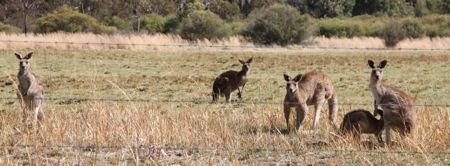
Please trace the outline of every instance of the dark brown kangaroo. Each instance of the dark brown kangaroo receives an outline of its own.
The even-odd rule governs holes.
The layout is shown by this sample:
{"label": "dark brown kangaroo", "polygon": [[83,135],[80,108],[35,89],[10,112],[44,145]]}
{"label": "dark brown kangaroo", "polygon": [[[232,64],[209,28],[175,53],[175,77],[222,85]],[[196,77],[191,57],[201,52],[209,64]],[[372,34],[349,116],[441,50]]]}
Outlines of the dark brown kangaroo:
{"label": "dark brown kangaroo", "polygon": [[[370,78],[369,87],[375,99],[375,110],[382,108],[383,112],[384,127],[386,131],[386,140],[387,144],[391,144],[391,129],[395,129],[399,131],[403,139],[406,134],[413,132],[412,131],[414,128],[417,117],[416,112],[415,102],[413,97],[401,90],[392,86],[385,84],[382,80],[383,74],[382,69],[386,66],[387,62],[386,60],[381,61],[381,62],[377,67],[372,60],[368,60],[368,64],[372,70]],[[373,114],[376,116],[376,112]]]}
{"label": "dark brown kangaroo", "polygon": [[383,123],[384,125],[383,118],[383,113],[381,110],[377,110],[379,115],[380,113],[381,118],[380,120],[376,119],[371,113],[367,111],[362,109],[358,109],[350,112],[345,115],[342,124],[340,128],[340,133],[341,135],[352,134],[352,136],[358,140],[360,140],[360,134],[364,133],[367,134],[374,134],[376,137],[379,143],[383,143],[382,137]]}
{"label": "dark brown kangaroo", "polygon": [[238,94],[237,94],[239,99],[242,100],[242,93],[247,81],[247,75],[250,68],[250,62],[251,64],[253,58],[248,59],[250,60],[244,61],[240,60],[238,61],[242,64],[242,68],[241,71],[236,71],[230,70],[223,73],[218,76],[215,80],[213,84],[213,93],[212,91],[213,102],[217,102],[219,98],[219,96],[225,96],[226,100],[226,102],[230,102],[231,100],[231,93],[236,90],[238,90]]}

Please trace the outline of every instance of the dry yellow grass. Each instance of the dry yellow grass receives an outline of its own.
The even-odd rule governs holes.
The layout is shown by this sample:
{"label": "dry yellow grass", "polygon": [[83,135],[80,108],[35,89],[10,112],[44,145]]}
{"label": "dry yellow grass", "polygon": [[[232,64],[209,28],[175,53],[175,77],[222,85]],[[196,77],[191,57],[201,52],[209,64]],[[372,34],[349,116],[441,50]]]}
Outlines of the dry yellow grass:
{"label": "dry yellow grass", "polygon": [[[395,133],[394,146],[386,148],[380,147],[372,135],[363,137],[363,144],[349,139],[336,139],[335,131],[328,125],[326,110],[322,114],[319,130],[311,131],[313,113],[312,108],[308,113],[301,131],[287,135],[282,110],[285,83],[282,77],[283,71],[291,74],[313,70],[321,70],[329,76],[335,86],[341,103],[337,122],[341,122],[345,113],[358,108],[370,110],[373,99],[367,87],[370,71],[366,64],[368,59],[388,59],[388,66],[385,70],[385,80],[415,95],[419,104],[448,104],[450,79],[448,75],[450,58],[446,51],[421,52],[332,52],[266,52],[152,52],[128,50],[70,50],[36,49],[32,63],[34,72],[40,77],[45,89],[47,98],[44,109],[45,119],[39,132],[28,129],[21,122],[20,106],[15,98],[14,78],[17,71],[17,60],[14,56],[15,50],[0,50],[0,69],[3,73],[0,82],[0,165],[28,164],[33,165],[67,165],[71,164],[90,165],[119,165],[131,164],[168,165],[172,164],[187,165],[259,165],[270,164],[359,165],[445,165],[450,157],[448,153],[450,136],[450,107],[418,107],[419,119],[415,139],[403,141]],[[250,57],[255,57],[243,97],[246,103],[221,104],[209,104],[212,82],[217,74],[230,69],[239,70],[238,58],[244,59]],[[87,99],[122,99],[126,101],[108,101],[82,100]],[[150,102],[126,102],[128,98],[148,100]],[[266,101],[269,103],[252,103],[252,101]],[[193,102],[176,102],[186,100]]]}
{"label": "dry yellow grass", "polygon": [[[277,46],[263,47],[258,47],[239,36],[235,36],[228,39],[217,41],[200,40],[195,42],[191,42],[181,39],[181,37],[176,35],[170,35],[158,34],[154,35],[138,34],[128,34],[100,35],[85,33],[62,33],[40,34],[10,34],[0,33],[0,48],[5,49],[96,49],[118,49],[167,51],[188,50],[192,50],[196,51],[200,50],[228,50],[251,49],[269,51],[275,48],[282,49],[286,49]],[[336,38],[314,37],[307,42],[308,44],[306,49],[311,48],[314,50],[316,47],[333,48],[378,48],[385,48],[383,40],[379,38],[369,37],[341,38]],[[421,39],[408,39],[399,43],[396,48],[403,49],[450,49],[450,38],[423,38]],[[290,48],[298,47],[294,45]]]}

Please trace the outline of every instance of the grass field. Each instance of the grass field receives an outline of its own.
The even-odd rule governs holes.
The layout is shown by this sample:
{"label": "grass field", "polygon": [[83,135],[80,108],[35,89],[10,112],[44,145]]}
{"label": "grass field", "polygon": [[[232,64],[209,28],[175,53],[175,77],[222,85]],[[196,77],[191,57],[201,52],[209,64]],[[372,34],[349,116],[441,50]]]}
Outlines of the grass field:
{"label": "grass field", "polygon": [[[0,164],[63,164],[100,165],[115,164],[210,165],[312,164],[339,165],[447,165],[450,161],[450,130],[450,107],[420,106],[418,110],[419,120],[415,138],[402,140],[395,134],[395,144],[388,148],[378,146],[373,135],[363,137],[364,144],[346,139],[337,139],[335,130],[327,123],[327,109],[323,110],[319,130],[311,131],[313,112],[311,106],[304,123],[304,127],[297,133],[286,134],[282,110],[282,102],[285,92],[285,84],[282,75],[285,71],[291,75],[314,70],[324,71],[335,85],[340,103],[338,118],[339,124],[346,112],[359,108],[371,110],[373,99],[368,87],[370,70],[366,63],[369,58],[378,62],[383,59],[389,60],[383,77],[388,82],[416,96],[418,104],[437,105],[449,104],[450,93],[450,55],[448,51],[421,52],[379,51],[360,52],[356,51],[314,51],[308,52],[294,51],[272,52],[250,51],[242,52],[232,51],[210,52],[206,51],[156,52],[122,50],[67,50],[39,49],[34,51],[32,67],[44,86],[47,98],[44,109],[45,119],[38,133],[29,130],[21,122],[21,108],[15,96],[15,83],[18,64],[13,50],[0,50],[0,98]],[[217,75],[226,70],[240,70],[238,59],[244,59],[254,57],[248,83],[243,94],[244,101],[227,104],[210,104],[212,82]],[[124,101],[109,101],[92,99],[120,99]],[[28,50],[17,50],[24,53]]]}

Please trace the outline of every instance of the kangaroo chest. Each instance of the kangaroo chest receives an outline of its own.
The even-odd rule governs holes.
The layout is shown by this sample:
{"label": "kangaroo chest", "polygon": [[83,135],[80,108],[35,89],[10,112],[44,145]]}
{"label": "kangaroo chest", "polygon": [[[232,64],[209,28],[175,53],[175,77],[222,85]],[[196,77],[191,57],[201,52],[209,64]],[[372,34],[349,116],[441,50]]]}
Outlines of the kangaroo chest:
{"label": "kangaroo chest", "polygon": [[27,75],[23,74],[25,75],[20,75],[18,76],[19,84],[19,89],[21,93],[21,94],[25,94],[27,92],[31,85],[31,78]]}

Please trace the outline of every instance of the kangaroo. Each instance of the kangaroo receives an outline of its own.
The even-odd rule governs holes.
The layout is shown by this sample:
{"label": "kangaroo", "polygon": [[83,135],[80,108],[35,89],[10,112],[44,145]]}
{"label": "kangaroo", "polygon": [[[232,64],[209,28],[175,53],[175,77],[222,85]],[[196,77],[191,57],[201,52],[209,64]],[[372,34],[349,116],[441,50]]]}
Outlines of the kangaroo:
{"label": "kangaroo", "polygon": [[290,131],[289,122],[290,111],[292,107],[296,108],[297,115],[296,124],[297,131],[305,118],[305,113],[308,109],[308,105],[315,105],[315,114],[313,126],[312,128],[315,130],[319,123],[320,113],[323,105],[327,100],[329,109],[329,119],[331,122],[333,127],[337,128],[335,122],[338,109],[338,99],[333,86],[330,80],[326,76],[326,75],[320,72],[309,72],[302,75],[301,73],[292,79],[289,75],[284,74],[284,78],[287,83],[286,86],[286,93],[284,101],[284,114],[287,126],[288,132]]}
{"label": "kangaroo", "polygon": [[362,109],[357,109],[346,114],[344,117],[340,130],[340,134],[343,135],[350,133],[358,140],[360,140],[360,134],[362,133],[371,134],[375,134],[376,137],[379,143],[383,142],[382,138],[383,120],[383,114],[382,110],[374,110],[381,116],[380,120],[376,119],[374,115],[367,111]]}
{"label": "kangaroo", "polygon": [[221,96],[225,96],[226,100],[226,102],[230,102],[231,100],[231,93],[236,90],[238,90],[237,94],[239,99],[242,100],[242,94],[247,81],[247,75],[253,58],[248,59],[250,60],[245,61],[239,60],[239,61],[242,65],[242,67],[241,71],[236,71],[230,70],[223,73],[218,76],[215,80],[213,84],[213,90],[212,94],[213,102],[217,102],[219,98],[219,94]]}
{"label": "kangaroo", "polygon": [[17,95],[20,102],[23,107],[23,121],[27,123],[27,118],[30,111],[33,111],[34,115],[34,122],[37,123],[43,119],[42,107],[44,99],[44,94],[43,87],[39,85],[38,79],[36,75],[32,73],[31,69],[30,60],[32,56],[32,51],[24,57],[17,53],[14,53],[19,60],[19,71],[17,77],[19,82],[18,87],[18,91]]}
{"label": "kangaroo", "polygon": [[[387,65],[387,60],[382,60],[377,67],[372,60],[368,60],[368,65],[372,70],[369,83],[369,87],[375,99],[375,110],[379,109],[381,108],[383,111],[383,117],[384,127],[386,131],[386,140],[387,144],[391,144],[391,129],[395,129],[399,131],[402,138],[404,138],[407,134],[411,133],[415,126],[415,123],[417,119],[415,104],[414,98],[408,94],[397,88],[386,84],[382,80],[383,74],[382,69]],[[374,113],[375,117],[378,113],[375,111]]]}

